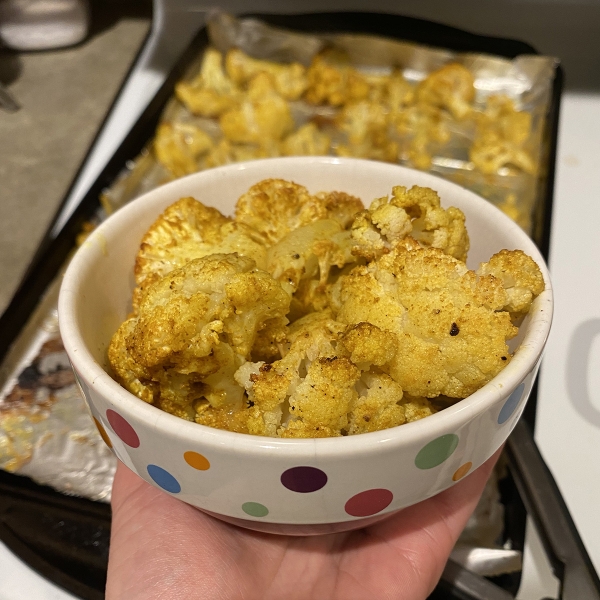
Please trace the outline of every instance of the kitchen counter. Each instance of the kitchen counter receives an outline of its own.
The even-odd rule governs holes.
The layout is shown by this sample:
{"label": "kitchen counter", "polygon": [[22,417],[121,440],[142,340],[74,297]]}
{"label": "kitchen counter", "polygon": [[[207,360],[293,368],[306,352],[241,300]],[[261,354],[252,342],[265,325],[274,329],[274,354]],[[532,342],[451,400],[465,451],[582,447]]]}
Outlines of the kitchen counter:
{"label": "kitchen counter", "polygon": [[5,83],[22,108],[16,113],[0,112],[0,260],[0,314],[9,302],[41,238],[48,227],[136,55],[149,29],[149,8],[147,2],[146,8],[127,18],[119,18],[115,7],[95,16],[106,28],[99,32],[92,21],[91,37],[78,47],[48,52],[22,53],[0,52],[0,80]]}

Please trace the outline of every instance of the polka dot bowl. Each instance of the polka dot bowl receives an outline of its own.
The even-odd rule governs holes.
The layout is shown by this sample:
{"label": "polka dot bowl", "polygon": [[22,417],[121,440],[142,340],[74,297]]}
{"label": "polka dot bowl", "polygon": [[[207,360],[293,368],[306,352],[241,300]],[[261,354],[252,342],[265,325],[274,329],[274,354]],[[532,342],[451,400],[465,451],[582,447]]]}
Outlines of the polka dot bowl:
{"label": "polka dot bowl", "polygon": [[[383,163],[327,157],[304,157],[261,160],[227,166],[188,176],[151,191],[118,211],[92,233],[73,259],[65,275],[59,299],[59,316],[62,338],[90,410],[103,437],[119,459],[146,481],[183,501],[231,523],[266,532],[305,535],[356,529],[443,491],[482,464],[504,442],[520,416],[532,386],[550,327],[553,303],[550,280],[540,252],[518,226],[488,202],[454,184],[425,173]],[[285,178],[304,185],[311,191],[342,190],[359,196],[366,202],[389,193],[393,185],[421,185],[437,189],[444,206],[454,205],[465,211],[471,242],[468,265],[472,268],[502,248],[524,250],[541,266],[547,288],[536,300],[516,339],[514,358],[498,376],[473,395],[430,417],[388,430],[348,437],[310,440],[276,439],[221,431],[182,420],[141,401],[122,388],[110,377],[105,357],[109,340],[130,310],[134,259],[143,233],[168,204],[190,195],[231,215],[237,198],[255,182],[272,177]]]}

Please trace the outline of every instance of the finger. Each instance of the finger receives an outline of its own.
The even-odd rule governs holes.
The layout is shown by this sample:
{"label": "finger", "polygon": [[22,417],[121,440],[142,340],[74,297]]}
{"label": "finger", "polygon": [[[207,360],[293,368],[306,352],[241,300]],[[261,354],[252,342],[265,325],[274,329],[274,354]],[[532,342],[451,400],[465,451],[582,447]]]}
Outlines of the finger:
{"label": "finger", "polygon": [[422,502],[407,508],[387,520],[369,528],[371,535],[384,539],[407,559],[402,566],[405,584],[409,589],[421,586],[426,596],[432,591],[439,579],[449,556],[457,540],[474,510],[502,450],[500,448],[491,458],[469,475],[450,488]]}

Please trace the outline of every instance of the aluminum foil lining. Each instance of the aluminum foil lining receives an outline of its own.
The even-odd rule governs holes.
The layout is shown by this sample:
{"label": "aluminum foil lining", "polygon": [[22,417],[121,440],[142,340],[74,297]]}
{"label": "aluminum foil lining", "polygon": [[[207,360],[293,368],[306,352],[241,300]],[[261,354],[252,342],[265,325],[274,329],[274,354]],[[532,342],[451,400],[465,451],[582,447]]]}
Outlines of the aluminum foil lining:
{"label": "aluminum foil lining", "polygon": [[6,471],[26,476],[43,485],[48,485],[61,492],[106,502],[110,501],[112,482],[116,467],[116,459],[101,438],[81,395],[59,334],[56,306],[58,279],[29,324],[25,331],[25,339],[20,339],[21,351],[8,357],[7,363],[12,362],[11,369],[4,369],[0,387],[0,468]]}
{"label": "aluminum foil lining", "polygon": [[[225,53],[232,48],[239,48],[251,57],[283,63],[298,62],[307,66],[317,54],[325,50],[341,53],[353,68],[368,74],[384,75],[398,69],[410,84],[416,85],[434,71],[450,63],[459,63],[468,69],[474,77],[475,96],[472,104],[475,111],[483,113],[490,96],[502,96],[512,100],[516,109],[527,113],[531,119],[530,128],[522,148],[530,157],[535,168],[529,171],[505,166],[492,173],[480,171],[470,158],[470,150],[476,140],[477,128],[475,119],[451,119],[448,125],[448,141],[431,143],[431,164],[425,170],[451,180],[481,195],[507,213],[528,233],[532,233],[532,217],[537,203],[542,200],[544,178],[546,174],[545,138],[547,119],[553,83],[558,62],[554,57],[524,55],[511,59],[481,54],[455,52],[371,35],[349,34],[310,35],[282,30],[253,19],[238,19],[222,12],[212,12],[208,19],[209,40],[212,46]],[[147,149],[135,160],[129,163],[119,179],[103,195],[105,206],[110,213],[131,199],[174,177],[156,160],[150,143]],[[177,123],[191,123],[203,129],[218,142],[220,136],[217,120],[193,116],[177,99],[171,99],[163,113],[160,122]],[[297,126],[319,117],[332,120],[339,111],[329,106],[312,105],[301,99],[289,103]],[[401,147],[397,162],[407,166],[415,166],[402,150],[413,133],[409,131],[405,136],[394,134]],[[199,74],[202,55],[189,66],[183,80],[191,81]]]}

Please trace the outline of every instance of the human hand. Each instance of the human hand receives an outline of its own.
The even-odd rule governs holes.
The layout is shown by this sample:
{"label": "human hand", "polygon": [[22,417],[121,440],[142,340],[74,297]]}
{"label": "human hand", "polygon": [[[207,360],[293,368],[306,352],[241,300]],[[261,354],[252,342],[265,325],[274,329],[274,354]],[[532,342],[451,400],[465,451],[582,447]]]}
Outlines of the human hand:
{"label": "human hand", "polygon": [[367,599],[424,600],[435,587],[455,543],[475,507],[498,456],[499,451],[481,467],[442,493],[364,529],[322,536],[298,537],[265,534],[239,528],[217,520],[148,484],[120,463],[113,486],[113,520],[106,595],[107,600],[283,600],[362,600]]}

